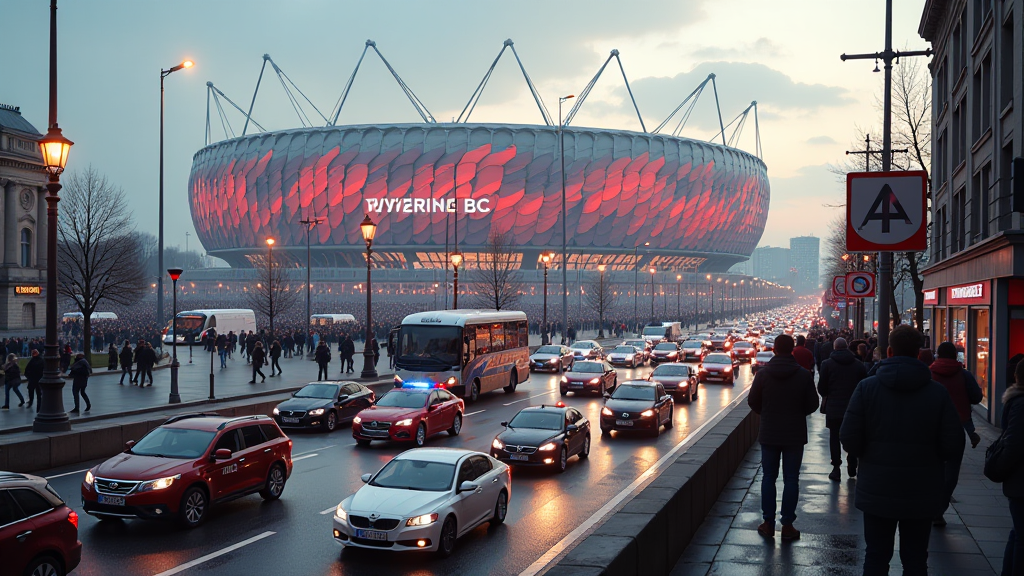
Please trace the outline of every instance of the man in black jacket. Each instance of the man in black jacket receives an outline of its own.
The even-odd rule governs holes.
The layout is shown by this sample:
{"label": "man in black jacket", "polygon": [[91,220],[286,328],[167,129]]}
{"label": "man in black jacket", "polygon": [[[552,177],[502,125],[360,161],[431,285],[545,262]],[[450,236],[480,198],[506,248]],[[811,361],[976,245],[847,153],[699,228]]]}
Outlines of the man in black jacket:
{"label": "man in black jacket", "polygon": [[331,359],[331,354],[329,348],[323,340],[318,345],[315,351],[315,360],[318,365],[318,381],[325,379],[329,379],[328,370],[328,365]]}
{"label": "man in black jacket", "polygon": [[806,416],[817,410],[819,403],[811,373],[799,365],[791,354],[796,344],[791,336],[781,335],[775,339],[774,356],[754,377],[747,402],[753,411],[761,416],[759,438],[762,450],[763,477],[761,486],[763,522],[756,531],[766,538],[774,538],[777,499],[776,485],[781,457],[784,485],[781,510],[782,536],[784,540],[799,539],[800,533],[794,526],[799,489],[799,475],[804,447],[808,442]]}
{"label": "man in black jacket", "polygon": [[133,352],[128,340],[125,340],[123,347],[119,355],[119,360],[122,370],[122,374],[118,385],[123,385],[125,376],[127,375],[130,385],[133,379],[132,367],[133,359]]}
{"label": "man in black jacket", "polygon": [[[837,482],[841,480],[842,452],[840,442],[840,430],[849,401],[857,384],[867,376],[867,371],[863,364],[849,349],[847,341],[840,337],[833,342],[833,353],[820,364],[818,384],[818,391],[822,398],[829,436],[830,453],[833,469],[828,478]],[[857,475],[857,458],[848,454],[848,473],[851,478]]]}
{"label": "man in black jacket", "polygon": [[929,368],[917,359],[923,340],[919,331],[907,325],[900,325],[890,333],[886,359],[880,361],[873,375],[860,382],[851,397],[840,431],[842,445],[851,456],[859,459],[855,506],[862,511],[866,549],[864,576],[888,574],[897,526],[900,533],[900,556],[905,576],[927,575],[928,542],[933,519],[942,513],[944,492],[944,461],[953,459],[964,451],[964,433],[950,395],[942,385],[932,380]]}
{"label": "man in black jacket", "polygon": [[27,403],[28,407],[32,406],[34,399],[39,400],[36,404],[36,411],[38,412],[41,406],[41,390],[39,383],[43,376],[45,363],[39,351],[34,348],[31,352],[31,357],[26,366],[24,372],[28,385],[28,399]]}

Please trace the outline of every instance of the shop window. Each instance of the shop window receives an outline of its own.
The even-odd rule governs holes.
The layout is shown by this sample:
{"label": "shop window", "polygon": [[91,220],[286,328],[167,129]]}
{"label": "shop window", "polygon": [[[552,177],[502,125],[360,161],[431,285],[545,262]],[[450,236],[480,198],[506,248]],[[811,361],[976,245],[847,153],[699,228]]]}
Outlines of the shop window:
{"label": "shop window", "polygon": [[990,394],[989,381],[990,336],[989,309],[972,309],[973,341],[970,347],[972,356],[969,360],[968,366],[980,385],[983,395],[982,405],[988,406],[988,398]]}
{"label": "shop window", "polygon": [[942,342],[948,340],[947,331],[947,309],[943,308],[936,308],[934,314],[934,321],[932,345],[935,349]]}
{"label": "shop window", "polygon": [[965,353],[966,349],[967,323],[967,309],[962,307],[950,308],[950,335],[952,343],[955,345],[958,352],[958,360],[966,365]]}

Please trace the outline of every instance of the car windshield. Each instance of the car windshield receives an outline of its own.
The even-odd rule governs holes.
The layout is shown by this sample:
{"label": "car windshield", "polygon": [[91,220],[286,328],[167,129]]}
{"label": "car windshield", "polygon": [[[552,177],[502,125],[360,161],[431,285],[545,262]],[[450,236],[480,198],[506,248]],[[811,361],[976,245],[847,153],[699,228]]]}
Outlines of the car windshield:
{"label": "car windshield", "polygon": [[455,471],[455,464],[398,458],[392,460],[371,480],[370,485],[379,487],[425,491],[447,491],[451,486]]}
{"label": "car windshield", "polygon": [[601,363],[595,362],[577,362],[571,367],[570,372],[593,373],[604,373],[604,367]]}
{"label": "car windshield", "polygon": [[398,362],[410,368],[420,365],[429,364],[452,366],[460,364],[462,329],[454,326],[402,325],[400,334]]}
{"label": "car windshield", "polygon": [[627,340],[626,345],[637,347],[642,349],[647,346],[646,345],[646,341],[634,340],[632,341],[628,341]]}
{"label": "car windshield", "polygon": [[752,346],[749,342],[743,341],[738,341],[734,344],[734,348],[751,348]]}
{"label": "car windshield", "polygon": [[663,351],[669,350],[670,351],[678,349],[674,343],[660,343],[653,349]]}
{"label": "car windshield", "polygon": [[135,455],[187,459],[198,458],[204,454],[215,436],[215,432],[180,428],[158,427],[149,432],[131,448],[130,453]]}
{"label": "car windshield", "polygon": [[553,354],[557,355],[560,354],[560,348],[557,346],[543,346],[538,348],[535,353],[542,354]]}
{"label": "car windshield", "polygon": [[615,389],[612,398],[622,400],[646,400],[655,401],[655,387],[647,385],[622,385]]}
{"label": "car windshield", "polygon": [[310,384],[299,390],[295,395],[296,398],[307,398],[330,399],[334,399],[338,393],[339,385],[331,384]]}
{"label": "car windshield", "polygon": [[526,410],[518,413],[508,425],[512,428],[526,428],[552,430],[560,430],[564,417],[561,413],[536,410]]}
{"label": "car windshield", "polygon": [[664,364],[657,367],[652,374],[654,376],[688,376],[689,372],[687,366],[683,365]]}
{"label": "car windshield", "polygon": [[731,358],[727,355],[723,354],[711,354],[706,356],[704,360],[704,364],[731,364],[732,362]]}
{"label": "car windshield", "polygon": [[416,408],[424,407],[428,395],[420,392],[405,392],[396,390],[387,393],[376,402],[376,406],[383,407]]}
{"label": "car windshield", "polygon": [[687,341],[682,344],[683,349],[684,348],[699,348],[703,346],[702,342],[696,341]]}
{"label": "car windshield", "polygon": [[576,349],[592,349],[594,346],[594,344],[589,342],[577,342],[572,345],[571,348]]}
{"label": "car windshield", "polygon": [[180,313],[176,316],[176,324],[173,320],[168,323],[167,332],[169,335],[173,330],[178,334],[192,333],[203,329],[206,321],[206,316],[201,314],[191,313],[186,314]]}
{"label": "car windshield", "polygon": [[649,336],[651,335],[656,336],[663,336],[665,332],[664,327],[658,326],[651,326],[643,328],[642,335]]}
{"label": "car windshield", "polygon": [[612,350],[612,353],[623,354],[633,354],[637,351],[631,346],[618,346]]}

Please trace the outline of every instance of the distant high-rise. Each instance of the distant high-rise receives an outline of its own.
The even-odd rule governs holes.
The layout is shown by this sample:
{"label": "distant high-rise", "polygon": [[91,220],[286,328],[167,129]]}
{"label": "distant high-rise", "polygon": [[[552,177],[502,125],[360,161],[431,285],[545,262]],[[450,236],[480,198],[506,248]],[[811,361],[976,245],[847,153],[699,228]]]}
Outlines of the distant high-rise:
{"label": "distant high-rise", "polygon": [[768,246],[755,249],[751,258],[753,265],[753,275],[763,279],[782,284],[789,285],[791,280],[790,273],[790,249],[786,248]]}
{"label": "distant high-rise", "polygon": [[790,266],[796,270],[796,279],[792,289],[798,294],[809,294],[817,291],[820,283],[819,261],[820,255],[820,239],[812,236],[802,236],[790,239]]}

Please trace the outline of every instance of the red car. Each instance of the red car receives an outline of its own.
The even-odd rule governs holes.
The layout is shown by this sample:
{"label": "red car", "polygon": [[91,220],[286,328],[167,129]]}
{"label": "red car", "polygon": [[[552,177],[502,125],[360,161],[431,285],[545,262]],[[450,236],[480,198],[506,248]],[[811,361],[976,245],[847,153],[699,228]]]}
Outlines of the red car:
{"label": "red car", "polygon": [[81,559],[82,544],[78,539],[78,514],[69,508],[43,478],[26,474],[0,472],[0,557],[2,561],[4,574],[62,576],[77,567]]}
{"label": "red car", "polygon": [[601,361],[576,361],[569,371],[565,372],[560,382],[560,394],[565,397],[570,391],[575,393],[596,392],[602,395],[617,387],[617,375],[615,369],[610,365]]}
{"label": "red car", "polygon": [[225,417],[215,414],[194,414],[176,415],[145,435],[138,442],[128,441],[125,451],[88,471],[81,487],[84,511],[101,519],[110,518],[175,519],[189,529],[200,525],[207,518],[210,505],[258,492],[266,501],[280,498],[292,468],[292,443],[271,418],[264,416]]}
{"label": "red car", "polygon": [[358,446],[367,446],[374,440],[406,442],[411,440],[418,447],[423,446],[427,438],[446,430],[450,436],[457,436],[461,432],[464,409],[464,401],[446,390],[438,388],[402,388],[392,390],[377,400],[374,405],[361,411],[353,420],[352,433]]}
{"label": "red car", "polygon": [[733,358],[739,361],[751,361],[756,355],[758,351],[754,345],[747,341],[742,340],[734,343],[731,351]]}

